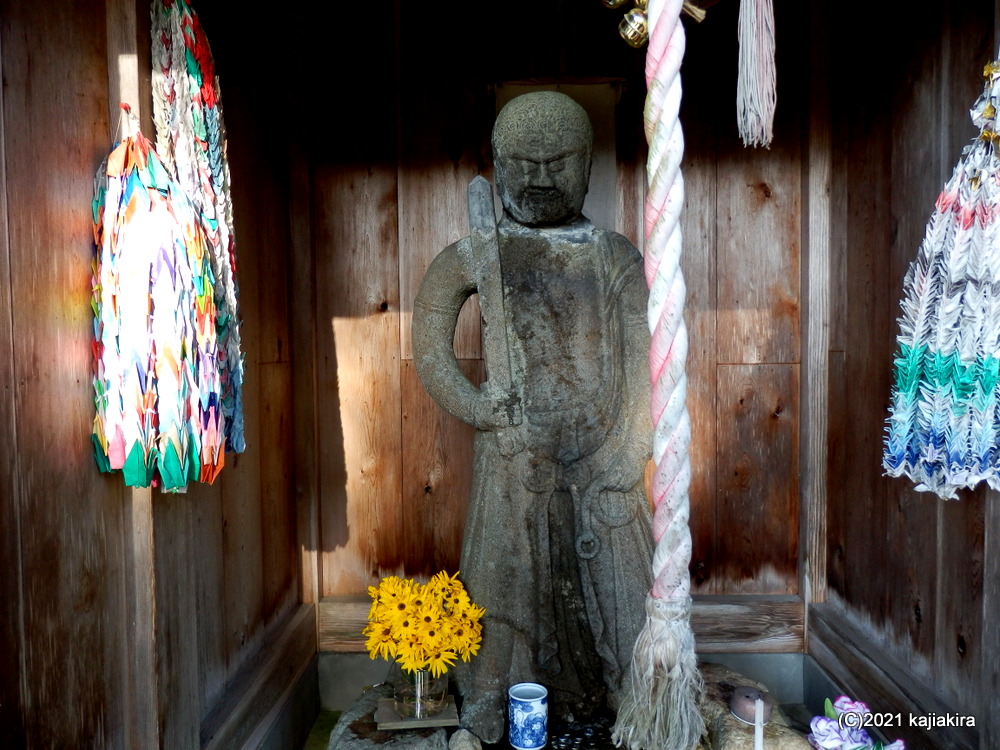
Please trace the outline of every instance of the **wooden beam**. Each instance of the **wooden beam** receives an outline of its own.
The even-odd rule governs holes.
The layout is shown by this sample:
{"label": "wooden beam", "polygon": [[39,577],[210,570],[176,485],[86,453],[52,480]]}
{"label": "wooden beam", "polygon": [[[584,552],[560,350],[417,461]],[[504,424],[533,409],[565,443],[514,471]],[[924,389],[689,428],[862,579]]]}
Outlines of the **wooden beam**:
{"label": "wooden beam", "polygon": [[877,635],[854,623],[842,606],[832,603],[810,605],[809,620],[810,626],[809,653],[841,689],[853,698],[867,703],[873,712],[901,713],[900,726],[885,730],[888,740],[903,739],[908,750],[976,750],[989,744],[980,745],[979,716],[975,716],[977,727],[939,727],[929,730],[911,726],[911,717],[967,715],[968,711],[944,702],[932,688],[914,679],[913,670],[880,645]]}
{"label": "wooden beam", "polygon": [[695,596],[691,624],[696,640],[696,650],[700,653],[798,653],[804,650],[804,604],[799,596],[720,595],[716,596]]}
{"label": "wooden beam", "polygon": [[296,693],[295,688],[315,657],[315,604],[301,604],[291,615],[280,629],[262,643],[257,658],[248,661],[246,668],[237,673],[229,683],[233,686],[228,695],[218,702],[201,724],[201,747],[205,750],[232,750],[252,746],[249,739],[266,735],[270,726]]}
{"label": "wooden beam", "polygon": [[[691,621],[699,653],[734,653],[738,652],[795,653],[803,651],[804,617],[803,601],[797,596],[695,596]],[[361,632],[366,623],[371,601],[367,595],[325,597],[319,604],[319,650],[346,653],[365,653],[365,640]]]}
{"label": "wooden beam", "polygon": [[[126,666],[129,704],[127,733],[133,746],[156,747],[160,745],[161,735],[159,718],[160,692],[157,646],[156,576],[153,505],[153,491],[149,488],[133,488],[124,490],[124,566],[126,583],[125,600],[130,627],[126,629]],[[139,71],[140,50],[150,44],[139,45],[139,17],[148,18],[148,12],[138,15],[136,0],[110,0],[106,4],[107,51],[108,67],[109,146],[124,135],[119,129],[122,116],[120,103],[126,103],[136,117],[148,124],[151,117],[151,96],[148,77],[143,81]]]}

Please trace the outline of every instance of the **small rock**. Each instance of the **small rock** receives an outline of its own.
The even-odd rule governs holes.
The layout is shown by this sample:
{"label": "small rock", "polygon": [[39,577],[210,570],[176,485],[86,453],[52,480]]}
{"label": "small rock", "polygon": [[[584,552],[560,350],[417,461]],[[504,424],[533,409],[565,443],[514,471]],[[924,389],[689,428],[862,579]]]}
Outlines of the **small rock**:
{"label": "small rock", "polygon": [[451,738],[448,744],[449,750],[482,750],[482,744],[478,737],[465,729],[458,729]]}

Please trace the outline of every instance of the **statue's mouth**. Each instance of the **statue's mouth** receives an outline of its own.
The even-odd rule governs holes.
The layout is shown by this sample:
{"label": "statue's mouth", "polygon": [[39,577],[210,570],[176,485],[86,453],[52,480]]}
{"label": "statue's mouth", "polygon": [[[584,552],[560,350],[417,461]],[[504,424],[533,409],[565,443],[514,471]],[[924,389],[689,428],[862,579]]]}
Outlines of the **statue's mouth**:
{"label": "statue's mouth", "polygon": [[533,199],[550,201],[561,197],[562,193],[559,189],[552,187],[529,187],[524,189],[522,194],[525,199]]}

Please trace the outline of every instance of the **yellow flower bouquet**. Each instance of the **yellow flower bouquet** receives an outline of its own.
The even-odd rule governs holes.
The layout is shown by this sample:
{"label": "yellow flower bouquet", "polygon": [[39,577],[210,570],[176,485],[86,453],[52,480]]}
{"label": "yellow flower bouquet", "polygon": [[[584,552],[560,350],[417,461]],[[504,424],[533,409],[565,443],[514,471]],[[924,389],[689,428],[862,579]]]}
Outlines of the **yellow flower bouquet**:
{"label": "yellow flower bouquet", "polygon": [[367,637],[366,646],[371,658],[396,659],[402,669],[411,673],[427,669],[435,678],[443,675],[460,658],[467,663],[479,650],[482,630],[480,620],[486,610],[474,604],[456,574],[452,577],[443,571],[434,576],[425,584],[392,576],[384,578],[377,587],[367,588],[373,602],[363,634]]}

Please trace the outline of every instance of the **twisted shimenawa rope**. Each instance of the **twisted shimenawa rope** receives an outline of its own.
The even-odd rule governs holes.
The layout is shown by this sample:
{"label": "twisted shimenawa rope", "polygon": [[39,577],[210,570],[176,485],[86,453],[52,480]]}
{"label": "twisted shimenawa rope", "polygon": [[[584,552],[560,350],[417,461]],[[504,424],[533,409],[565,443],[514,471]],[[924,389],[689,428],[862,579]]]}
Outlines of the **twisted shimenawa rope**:
{"label": "twisted shimenawa rope", "polygon": [[682,0],[650,0],[648,10],[650,35],[646,61],[647,96],[644,119],[649,151],[647,166],[648,186],[645,209],[645,273],[650,292],[647,314],[652,335],[649,363],[652,386],[651,413],[654,426],[653,456],[656,467],[652,487],[654,507],[653,532],[656,544],[653,562],[654,584],[646,602],[647,621],[635,644],[629,690],[620,707],[613,737],[618,745],[661,750],[688,750],[696,744],[705,729],[696,703],[701,689],[690,623],[690,582],[688,569],[691,555],[688,490],[691,476],[689,453],[691,428],[686,406],[686,362],[688,343],[683,311],[686,290],[680,266],[682,241],[679,220],[685,194],[680,167],[684,144],[678,116],[681,98],[680,67],[685,47],[685,35],[680,19]]}

